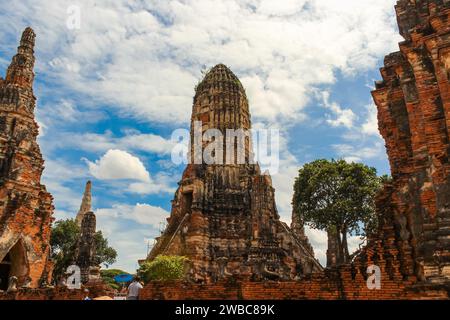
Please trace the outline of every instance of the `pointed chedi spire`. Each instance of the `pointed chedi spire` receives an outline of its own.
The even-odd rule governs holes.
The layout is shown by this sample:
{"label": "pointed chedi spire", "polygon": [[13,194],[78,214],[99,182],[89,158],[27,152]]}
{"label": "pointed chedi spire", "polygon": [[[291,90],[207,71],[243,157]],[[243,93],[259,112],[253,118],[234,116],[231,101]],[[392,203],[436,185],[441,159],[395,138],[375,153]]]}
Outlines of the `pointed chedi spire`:
{"label": "pointed chedi spire", "polygon": [[13,254],[11,272],[17,273],[19,286],[25,285],[34,288],[42,287],[51,282],[51,277],[54,264],[50,258],[51,247],[49,242],[54,209],[52,196],[41,182],[41,178],[44,168],[44,160],[37,142],[38,128],[34,115],[36,100],[32,90],[34,58],[34,46],[35,34],[31,28],[27,28],[22,35],[18,49],[7,71],[6,79],[0,81],[0,195],[1,200],[0,211],[0,261],[9,252],[14,242],[20,243],[20,254]]}
{"label": "pointed chedi spire", "polygon": [[83,218],[86,213],[91,211],[91,206],[92,202],[91,197],[91,181],[87,181],[80,208],[78,212],[76,217],[76,221],[77,225],[81,227],[82,222]]}
{"label": "pointed chedi spire", "polygon": [[16,85],[19,87],[32,90],[32,86],[34,79],[34,72],[33,72],[35,60],[34,53],[35,38],[36,36],[32,28],[28,27],[23,31],[20,44],[17,50],[17,54],[13,58],[11,63],[7,70],[6,78],[6,82]]}

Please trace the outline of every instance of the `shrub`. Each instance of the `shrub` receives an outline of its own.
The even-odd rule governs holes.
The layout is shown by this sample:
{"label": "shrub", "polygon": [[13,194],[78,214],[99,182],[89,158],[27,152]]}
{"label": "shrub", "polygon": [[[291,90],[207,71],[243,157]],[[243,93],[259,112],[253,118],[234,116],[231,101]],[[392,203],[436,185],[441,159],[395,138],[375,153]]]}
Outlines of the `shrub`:
{"label": "shrub", "polygon": [[173,256],[159,255],[152,261],[146,262],[142,264],[138,272],[141,276],[145,282],[156,280],[165,281],[176,280],[180,280],[184,278],[186,272],[188,259],[183,256]]}

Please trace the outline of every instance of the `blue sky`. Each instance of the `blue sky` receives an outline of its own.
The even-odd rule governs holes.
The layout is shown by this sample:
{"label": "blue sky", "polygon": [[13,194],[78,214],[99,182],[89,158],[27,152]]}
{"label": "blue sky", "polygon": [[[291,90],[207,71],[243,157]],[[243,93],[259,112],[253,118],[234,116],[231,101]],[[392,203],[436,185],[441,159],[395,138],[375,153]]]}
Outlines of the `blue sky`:
{"label": "blue sky", "polygon": [[[273,177],[278,209],[283,220],[290,223],[290,202],[295,174],[303,163],[319,158],[344,158],[350,161],[360,161],[377,168],[380,175],[389,172],[383,141],[378,135],[375,107],[369,94],[374,81],[381,78],[378,71],[386,54],[397,50],[399,41],[394,14],[394,0],[245,0],[111,1],[48,1],[27,0],[18,2],[0,2],[0,67],[3,76],[17,46],[22,30],[29,25],[37,32],[35,94],[38,100],[36,118],[40,126],[39,142],[46,162],[42,180],[54,197],[56,219],[74,217],[79,207],[85,182],[89,179],[93,181],[93,205],[98,221],[98,229],[102,230],[119,253],[119,260],[114,266],[134,272],[137,259],[145,257],[148,243],[159,233],[159,225],[170,212],[170,203],[184,167],[170,163],[171,132],[178,128],[188,128],[195,86],[202,77],[202,71],[219,63],[227,64],[241,80],[248,94],[253,126],[279,128],[281,136],[280,169]],[[322,231],[307,230],[319,260],[324,261],[327,239]],[[80,7],[80,29],[67,28],[68,10],[73,5]],[[359,239],[351,238],[351,246],[357,245]]]}

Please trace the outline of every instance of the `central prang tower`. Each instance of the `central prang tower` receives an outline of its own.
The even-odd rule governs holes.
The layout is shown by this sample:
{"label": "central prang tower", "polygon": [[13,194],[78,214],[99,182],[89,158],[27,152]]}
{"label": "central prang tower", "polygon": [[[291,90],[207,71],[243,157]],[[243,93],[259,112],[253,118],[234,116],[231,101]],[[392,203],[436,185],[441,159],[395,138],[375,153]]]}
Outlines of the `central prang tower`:
{"label": "central prang tower", "polygon": [[[268,174],[262,175],[258,164],[252,162],[251,136],[247,136],[241,145],[246,163],[236,162],[231,164],[225,161],[228,153],[233,152],[236,159],[238,142],[228,151],[223,140],[223,161],[208,165],[204,160],[196,161],[195,143],[191,143],[190,154],[191,163],[187,165],[172,203],[172,209],[167,226],[147,258],[150,261],[160,254],[171,255],[182,255],[188,257],[191,264],[190,275],[193,280],[210,282],[225,277],[239,275],[257,280],[268,279],[292,279],[321,269],[304,234],[294,234],[286,224],[280,221],[275,202],[271,178]],[[191,142],[195,139],[195,123],[201,122],[201,134],[205,133],[208,129],[217,129],[225,136],[227,129],[241,130],[249,130],[251,125],[248,100],[241,82],[225,65],[219,64],[210,70],[196,88],[191,121]],[[201,145],[201,152],[207,146],[204,141]]]}

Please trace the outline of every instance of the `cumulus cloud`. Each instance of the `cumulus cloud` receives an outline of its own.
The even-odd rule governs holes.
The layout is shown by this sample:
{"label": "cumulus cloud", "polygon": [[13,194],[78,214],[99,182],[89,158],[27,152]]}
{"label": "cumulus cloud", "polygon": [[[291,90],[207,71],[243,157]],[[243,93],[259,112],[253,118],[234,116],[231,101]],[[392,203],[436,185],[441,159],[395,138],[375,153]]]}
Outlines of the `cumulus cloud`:
{"label": "cumulus cloud", "polygon": [[270,0],[263,0],[259,3],[258,12],[270,16],[276,16],[293,15],[300,11],[308,0],[286,0],[278,3]]}
{"label": "cumulus cloud", "polygon": [[335,102],[329,102],[330,96],[329,92],[324,91],[326,92],[322,92],[323,105],[333,113],[334,119],[326,119],[327,123],[334,127],[343,126],[347,128],[352,128],[353,124],[356,119],[356,116],[351,109],[343,109],[340,105]]}
{"label": "cumulus cloud", "polygon": [[92,152],[105,152],[111,149],[117,149],[127,151],[139,151],[148,153],[152,153],[160,155],[165,155],[170,154],[175,144],[171,139],[167,139],[159,135],[150,133],[142,133],[136,130],[130,130],[123,132],[123,135],[119,137],[115,136],[110,130],[107,130],[103,133],[86,133],[64,132],[59,132],[61,139],[56,139],[44,142],[50,149],[67,148]]}
{"label": "cumulus cloud", "polygon": [[118,218],[132,220],[140,224],[149,225],[153,226],[154,228],[158,228],[160,222],[164,222],[167,217],[169,216],[169,212],[160,207],[147,204],[138,203],[135,205],[117,204],[112,206],[111,208],[102,208],[96,210],[96,214],[100,217],[105,217]]}
{"label": "cumulus cloud", "polygon": [[68,184],[70,182],[75,182],[82,186],[89,177],[88,169],[83,166],[71,163],[66,160],[59,158],[55,158],[53,159],[46,159],[45,164],[44,173],[41,181],[53,195],[58,215],[58,212],[65,212],[63,209],[76,211],[79,207],[81,200],[81,196],[74,191]]}
{"label": "cumulus cloud", "polygon": [[370,104],[366,106],[367,113],[367,117],[361,128],[363,133],[368,135],[379,136],[378,124],[377,113],[377,109],[374,103]]}
{"label": "cumulus cloud", "polygon": [[78,123],[81,121],[87,124],[92,124],[102,120],[105,116],[101,110],[86,110],[80,111],[75,102],[70,99],[63,98],[55,103],[47,103],[40,105],[36,110],[36,116],[40,123],[46,128],[50,127],[53,129],[62,125],[67,126],[68,123]]}
{"label": "cumulus cloud", "polygon": [[85,159],[88,165],[89,171],[91,175],[100,180],[136,180],[135,182],[131,182],[128,186],[124,188],[124,192],[134,193],[144,195],[148,194],[171,193],[175,192],[175,188],[170,185],[174,182],[173,177],[161,172],[157,174],[156,179],[153,179],[139,158],[125,151],[114,149],[110,149],[98,160],[94,162]]}
{"label": "cumulus cloud", "polygon": [[298,174],[298,171],[301,166],[296,158],[292,154],[284,155],[280,162],[279,173],[272,175],[273,185],[276,191],[275,192],[277,203],[277,207],[279,211],[280,218],[287,223],[290,224],[291,220],[292,207],[291,204],[293,193],[293,186],[295,178]]}
{"label": "cumulus cloud", "polygon": [[[297,121],[304,118],[304,108],[311,99],[309,93],[321,85],[334,83],[337,69],[347,76],[374,67],[378,58],[396,48],[399,39],[394,28],[393,7],[395,1],[349,0],[344,2],[332,0],[290,0],[274,5],[273,1],[257,0],[238,1],[180,0],[136,2],[130,5],[128,1],[97,1],[94,5],[87,1],[81,1],[81,29],[68,30],[66,26],[67,8],[73,1],[53,1],[39,2],[38,1],[14,2],[5,7],[1,15],[3,21],[26,21],[35,27],[37,35],[38,72],[43,76],[47,75],[71,89],[89,96],[95,101],[106,103],[123,115],[146,121],[173,124],[188,121],[194,86],[201,76],[200,71],[203,66],[210,67],[220,62],[228,64],[242,80],[248,91],[253,117],[273,121]],[[0,32],[3,38],[18,34],[20,25],[16,23],[6,23]]]}
{"label": "cumulus cloud", "polygon": [[150,176],[140,159],[124,151],[116,149],[110,149],[98,160],[93,162],[86,160],[91,174],[98,179],[103,180],[115,180],[126,179],[137,180],[146,182],[150,182]]}
{"label": "cumulus cloud", "polygon": [[152,243],[152,239],[158,235],[160,223],[165,221],[170,213],[159,207],[144,203],[137,203],[134,205],[117,203],[107,208],[100,208],[95,211],[97,218],[97,228],[102,231],[108,240],[110,245],[117,250],[118,254],[117,262],[112,267],[119,268],[133,273],[138,268],[136,260],[146,258],[148,245]]}
{"label": "cumulus cloud", "polygon": [[331,147],[339,157],[344,159],[348,162],[363,162],[372,159],[384,160],[386,157],[384,142],[378,130],[377,109],[374,103],[372,102],[364,106],[365,112],[362,113],[363,119],[359,123],[347,128],[348,130],[341,135],[343,143],[335,143],[331,145]]}
{"label": "cumulus cloud", "polygon": [[343,144],[336,144],[332,145],[333,148],[339,156],[345,159],[349,162],[362,162],[360,161],[380,157],[385,157],[384,150],[384,144],[380,141],[375,141],[372,145],[364,147],[359,145]]}
{"label": "cumulus cloud", "polygon": [[170,186],[170,185],[162,183],[147,183],[137,182],[135,183],[131,183],[129,186],[127,191],[132,193],[141,194],[148,194],[169,193],[174,193],[176,190],[176,188]]}

